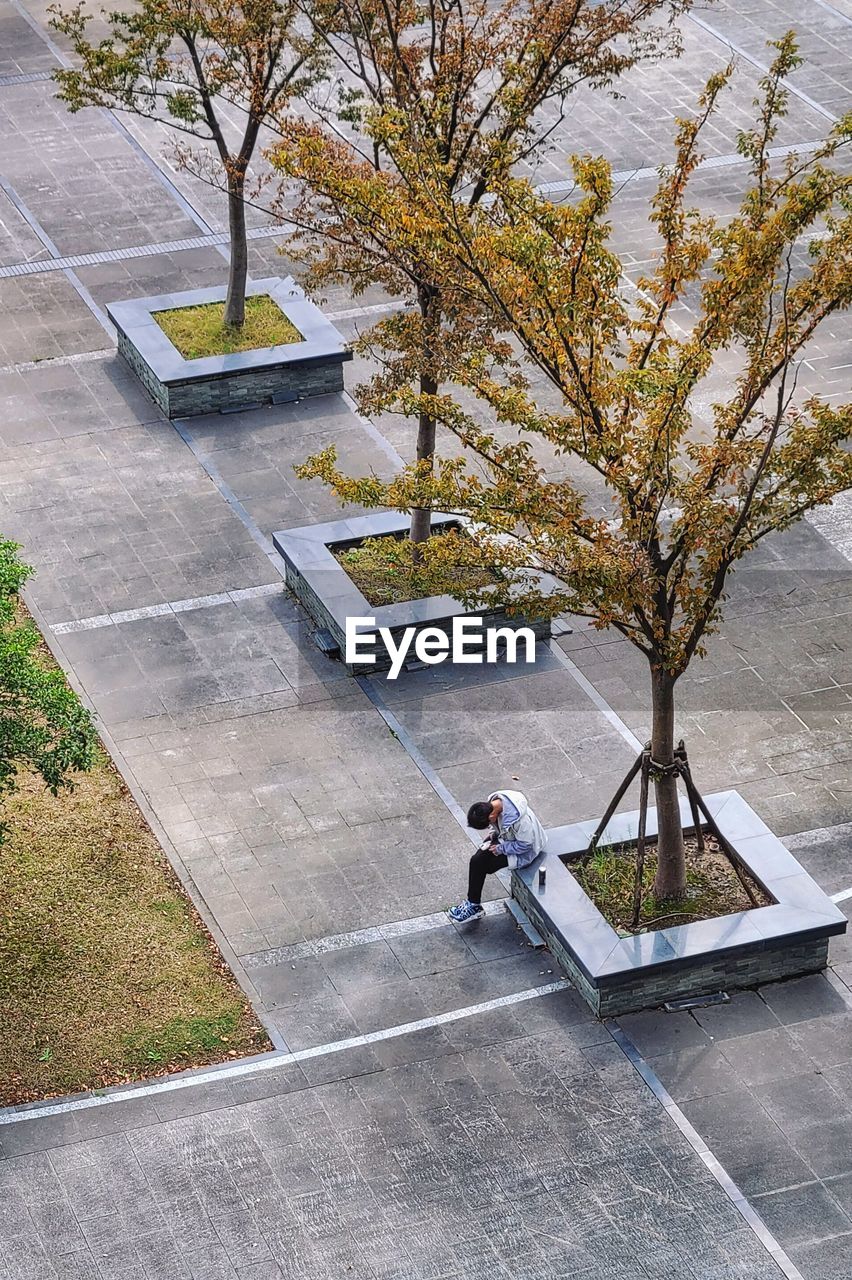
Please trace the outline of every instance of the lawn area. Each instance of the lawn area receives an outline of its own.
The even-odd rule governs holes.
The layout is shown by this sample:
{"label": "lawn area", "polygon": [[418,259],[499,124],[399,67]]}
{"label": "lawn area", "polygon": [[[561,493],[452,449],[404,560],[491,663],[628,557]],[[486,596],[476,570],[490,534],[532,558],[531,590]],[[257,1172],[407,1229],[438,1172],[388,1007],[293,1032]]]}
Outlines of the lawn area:
{"label": "lawn area", "polygon": [[224,302],[154,312],[154,318],[171,342],[185,359],[194,359],[214,355],[229,354],[303,341],[302,335],[267,294],[245,299],[245,325],[238,330],[227,327],[223,324]]}
{"label": "lawn area", "polygon": [[74,791],[54,799],[39,780],[24,778],[19,792],[3,804],[0,815],[10,828],[0,856],[0,1104],[10,1104],[159,1074],[270,1049],[267,1036],[186,895],[134,801],[105,755],[90,774],[81,775]]}

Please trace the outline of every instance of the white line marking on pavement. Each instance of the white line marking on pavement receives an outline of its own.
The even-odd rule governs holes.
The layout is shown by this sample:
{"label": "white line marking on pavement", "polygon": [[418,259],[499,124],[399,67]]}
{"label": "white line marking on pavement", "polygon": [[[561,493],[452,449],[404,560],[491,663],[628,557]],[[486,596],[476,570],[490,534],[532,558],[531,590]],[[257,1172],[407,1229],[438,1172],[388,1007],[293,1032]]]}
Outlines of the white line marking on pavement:
{"label": "white line marking on pavement", "polygon": [[344,401],[348,406],[354,416],[360,423],[365,431],[388,458],[392,465],[400,469],[405,465],[401,456],[388,439],[380,432],[371,419],[362,414],[358,407],[357,403],[350,393],[344,390],[341,394]]}
{"label": "white line marking on pavement", "polygon": [[408,304],[403,300],[389,300],[385,302],[354,307],[334,313],[327,314],[326,318],[333,322],[399,311],[405,309]]}
{"label": "white line marking on pavement", "polygon": [[[228,231],[211,231],[207,234],[133,246],[123,246],[108,250],[31,260],[0,266],[0,278],[17,278],[41,273],[63,271],[121,261],[207,248],[225,252],[229,237]],[[396,299],[384,303],[363,305],[327,315],[330,321],[354,319],[403,309],[407,304]],[[613,172],[612,179],[617,188],[636,180],[658,178],[659,172],[656,167],[639,167]],[[697,167],[697,171],[748,164],[748,160],[737,152],[706,157]],[[573,176],[549,182],[533,184],[536,191],[543,196],[571,193],[576,184]],[[769,148],[767,158],[777,158],[816,150],[820,143],[807,142]],[[286,227],[274,224],[248,229],[247,237],[250,242],[286,235]],[[0,77],[0,87],[11,82],[28,82],[33,76]],[[50,78],[50,73],[34,73],[37,79]],[[841,16],[832,6],[824,4],[830,11]]]}
{"label": "white line marking on pavement", "polygon": [[282,593],[283,584],[278,582],[264,585],[126,610],[47,625],[54,634],[59,635],[97,629],[129,622],[228,604],[237,604],[242,601]]}
{"label": "white line marking on pavement", "polygon": [[370,1045],[463,1020],[481,1014],[508,1007],[569,989],[572,985],[566,978],[537,987],[530,988],[476,1004],[369,1033],[294,1052],[272,1053],[263,1058],[218,1069],[203,1071],[190,1076],[184,1075],[135,1087],[124,1088],[98,1096],[94,1095],[22,1110],[0,1112],[0,1126],[78,1111],[178,1090],[262,1073],[316,1058]]}
{"label": "white line marking on pavement", "polygon": [[49,369],[54,367],[71,366],[99,361],[116,357],[116,349],[113,345],[103,349],[54,357],[49,357],[42,360],[25,361],[0,367],[0,374],[8,374],[23,373],[28,371]]}
{"label": "white line marking on pavement", "polygon": [[[750,163],[747,158],[739,153],[727,153],[714,156],[707,157],[696,166],[696,173]],[[659,167],[638,167],[636,168],[613,172],[611,176],[614,186],[618,187],[635,180],[653,178],[659,180]],[[769,159],[786,157],[791,155],[806,154],[817,150],[822,144],[818,142],[805,142],[798,144],[791,144],[769,148],[766,154]],[[573,177],[535,185],[535,192],[540,195],[548,195],[568,193],[576,187],[576,180]]]}
{"label": "white line marking on pavement", "polygon": [[[445,912],[439,912],[350,932],[292,944],[246,955],[240,957],[240,962],[246,969],[255,969],[277,964],[312,958],[361,945],[384,941],[429,931],[453,924]],[[483,904],[485,915],[492,916],[500,914],[505,908],[503,899]]]}
{"label": "white line marking on pavement", "polygon": [[852,888],[848,888],[835,894],[831,895],[831,899],[835,904],[852,898]]}
{"label": "white line marking on pavement", "polygon": [[[692,12],[686,15],[687,19],[706,32],[715,39],[726,46],[735,54],[764,74],[768,74],[769,70],[768,66],[748,53],[742,46],[738,45],[703,19]],[[793,84],[788,78],[781,82],[790,93],[797,97],[811,109],[832,123],[837,123],[838,118],[821,104]]]}
{"label": "white line marking on pavement", "polygon": [[785,845],[791,852],[807,849],[815,844],[842,839],[849,841],[852,848],[852,823],[846,822],[829,827],[822,827],[781,837]]}
{"label": "white line marking on pavement", "polygon": [[550,650],[561,664],[565,667],[579,686],[629,745],[638,752],[643,751],[643,745],[595,687],[564,652],[555,640],[551,640],[549,644]]}
{"label": "white line marking on pavement", "polygon": [[786,1277],[790,1280],[805,1280],[801,1273],[769,1230],[758,1213],[672,1098],[649,1064],[617,1021],[609,1023],[610,1034],[678,1129]]}
{"label": "white line marking on pavement", "polygon": [[848,25],[852,25],[852,17],[851,17],[826,0],[812,0],[822,8]]}

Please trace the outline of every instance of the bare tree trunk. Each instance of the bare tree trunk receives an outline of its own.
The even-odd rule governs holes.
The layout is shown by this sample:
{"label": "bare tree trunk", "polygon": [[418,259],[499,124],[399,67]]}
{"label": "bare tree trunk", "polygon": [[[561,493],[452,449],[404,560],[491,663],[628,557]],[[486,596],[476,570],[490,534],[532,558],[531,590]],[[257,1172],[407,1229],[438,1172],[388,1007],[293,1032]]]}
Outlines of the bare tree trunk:
{"label": "bare tree trunk", "polygon": [[[680,899],[686,894],[686,875],[684,846],[678,795],[676,774],[671,773],[654,780],[658,823],[658,861],[654,890],[656,899]],[[652,722],[651,755],[654,764],[664,766],[673,764],[674,758],[674,679],[659,667],[652,667]]]}
{"label": "bare tree trunk", "polygon": [[[427,461],[431,468],[434,458],[436,434],[436,422],[433,416],[421,411],[418,418],[417,461]],[[414,545],[413,556],[415,563],[421,559],[418,546],[429,539],[431,532],[431,521],[432,513],[430,508],[417,508],[412,510],[410,538]],[[437,385],[433,376],[421,375],[419,382],[419,395],[436,395]]]}
{"label": "bare tree trunk", "polygon": [[245,297],[248,261],[243,183],[238,178],[229,182],[228,199],[229,231],[230,237],[230,259],[228,285],[225,304],[224,317],[225,325],[236,328],[242,328],[245,318]]}
{"label": "bare tree trunk", "polygon": [[[424,343],[419,388],[420,396],[435,396],[438,390],[437,380],[431,370],[433,358],[430,336],[436,321],[435,313],[438,297],[434,290],[424,285],[418,289],[418,301],[424,329]],[[422,409],[418,417],[417,462],[428,462],[430,471],[433,467],[436,435],[436,419]],[[422,562],[421,544],[427,541],[431,534],[431,521],[432,513],[430,508],[416,508],[412,510],[410,537],[412,545],[412,557],[415,563]]]}

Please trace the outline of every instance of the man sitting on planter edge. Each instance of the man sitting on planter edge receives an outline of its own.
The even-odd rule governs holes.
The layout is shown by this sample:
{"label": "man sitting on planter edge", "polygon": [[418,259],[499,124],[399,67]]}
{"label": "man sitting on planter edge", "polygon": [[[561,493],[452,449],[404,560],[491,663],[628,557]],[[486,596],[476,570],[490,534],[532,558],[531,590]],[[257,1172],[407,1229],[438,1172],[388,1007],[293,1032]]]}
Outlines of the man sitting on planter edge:
{"label": "man sitting on planter edge", "polygon": [[482,891],[487,876],[507,867],[515,869],[529,865],[544,849],[546,842],[545,832],[527,799],[520,791],[507,790],[492,793],[486,801],[475,802],[468,811],[467,824],[473,831],[488,832],[487,837],[470,859],[467,899],[449,910],[448,915],[455,923],[465,923],[481,918],[484,912],[481,902]]}

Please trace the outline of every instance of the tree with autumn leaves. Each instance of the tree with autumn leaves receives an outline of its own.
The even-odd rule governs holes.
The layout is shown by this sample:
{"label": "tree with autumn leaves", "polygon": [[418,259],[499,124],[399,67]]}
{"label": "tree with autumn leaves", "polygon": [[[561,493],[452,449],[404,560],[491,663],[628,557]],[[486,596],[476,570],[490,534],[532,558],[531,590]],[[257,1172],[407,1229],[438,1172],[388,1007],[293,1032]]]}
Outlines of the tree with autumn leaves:
{"label": "tree with autumn leaves", "polygon": [[[497,176],[536,159],[562,121],[571,90],[584,83],[604,88],[638,61],[661,57],[678,45],[672,18],[686,7],[686,0],[476,0],[400,0],[320,0],[308,8],[314,29],[341,69],[334,90],[310,101],[314,119],[290,118],[269,158],[285,181],[275,210],[298,229],[294,242],[310,268],[306,284],[313,292],[341,281],[357,294],[378,283],[407,309],[382,320],[360,339],[359,348],[379,357],[383,369],[361,393],[361,408],[372,413],[399,406],[401,390],[413,387],[418,395],[416,458],[430,466],[435,454],[436,417],[430,402],[454,372],[444,359],[448,333],[463,333],[474,346],[504,355],[503,343],[492,340],[492,319],[459,281],[452,262],[436,258],[425,240],[418,206],[424,157],[444,199],[474,211]],[[411,535],[414,559],[431,529],[431,508],[427,505],[412,510]]]}
{"label": "tree with autumn leaves", "polygon": [[97,758],[98,739],[88,712],[67,684],[62,671],[46,658],[42,638],[27,614],[21,599],[22,590],[33,570],[19,559],[17,543],[0,536],[0,845],[7,831],[3,818],[3,802],[13,796],[27,772],[39,776],[52,795],[73,787],[76,774],[91,769]]}
{"label": "tree with autumn leaves", "polygon": [[[526,181],[503,172],[489,186],[490,203],[470,206],[447,198],[442,171],[427,151],[406,157],[424,252],[437,280],[445,269],[472,306],[495,316],[523,353],[518,361],[443,330],[438,360],[479,404],[473,412],[451,393],[398,392],[404,412],[425,411],[454,435],[462,450],[433,469],[413,463],[390,482],[341,475],[332,449],[309,460],[301,473],[323,477],[345,501],[408,510],[431,506],[471,520],[467,538],[436,536],[426,555],[497,569],[502,577],[479,597],[505,605],[519,588],[523,612],[578,614],[629,639],[649,661],[651,695],[651,742],[659,832],[656,898],[677,899],[685,895],[685,859],[675,771],[675,694],[678,681],[720,623],[728,575],[755,544],[852,485],[852,404],[838,404],[808,392],[799,376],[802,357],[823,322],[852,303],[852,180],[837,161],[852,140],[852,115],[840,122],[818,148],[774,162],[769,154],[789,101],[784,80],[800,63],[792,32],[774,45],[774,59],[756,102],[756,124],[739,136],[738,148],[748,172],[733,215],[720,218],[690,205],[690,182],[701,161],[701,132],[721,109],[732,68],[711,77],[694,117],[678,122],[674,163],[662,169],[648,212],[659,242],[652,267],[634,283],[611,241],[615,194],[609,163],[589,156],[574,159],[574,192],[562,205],[548,202]],[[705,416],[693,409],[722,358],[730,375]],[[556,410],[536,402],[533,375],[559,394]],[[551,594],[541,591],[533,575],[544,570],[559,582]]]}
{"label": "tree with autumn leaves", "polygon": [[72,113],[86,107],[102,107],[163,123],[184,138],[207,144],[206,148],[184,143],[176,148],[177,163],[183,168],[221,187],[227,195],[230,242],[230,264],[224,315],[225,325],[240,329],[244,323],[248,257],[245,198],[248,173],[264,124],[274,128],[276,120],[322,76],[326,50],[302,15],[298,0],[140,0],[127,11],[102,13],[110,34],[94,42],[88,36],[93,16],[79,3],[69,9],[53,5],[51,25],[68,38],[80,65],[54,72],[58,95]]}

